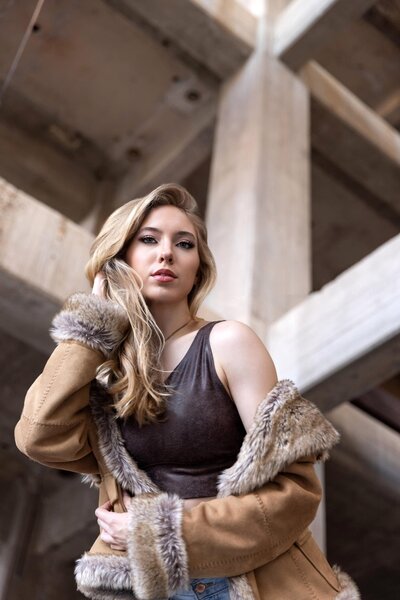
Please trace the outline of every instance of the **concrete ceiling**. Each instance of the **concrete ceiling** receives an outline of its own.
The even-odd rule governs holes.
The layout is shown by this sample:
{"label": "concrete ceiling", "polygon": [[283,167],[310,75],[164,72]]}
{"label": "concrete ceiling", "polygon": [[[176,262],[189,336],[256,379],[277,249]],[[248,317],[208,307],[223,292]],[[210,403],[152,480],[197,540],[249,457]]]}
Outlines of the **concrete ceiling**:
{"label": "concrete ceiling", "polygon": [[[159,144],[189,125],[203,105],[216,96],[217,84],[216,77],[204,71],[200,75],[166,50],[167,40],[159,40],[104,2],[97,0],[58,2],[54,0],[46,0],[18,66],[4,95],[0,113],[0,174],[11,182],[75,220],[80,220],[96,200],[96,182],[109,178],[120,178],[139,161],[155,152]],[[27,0],[22,3],[11,3],[4,8],[0,21],[0,80],[4,80],[23,34],[29,22],[35,3]],[[39,166],[39,156],[52,167],[46,171]],[[59,183],[60,176],[68,190],[62,194]]]}

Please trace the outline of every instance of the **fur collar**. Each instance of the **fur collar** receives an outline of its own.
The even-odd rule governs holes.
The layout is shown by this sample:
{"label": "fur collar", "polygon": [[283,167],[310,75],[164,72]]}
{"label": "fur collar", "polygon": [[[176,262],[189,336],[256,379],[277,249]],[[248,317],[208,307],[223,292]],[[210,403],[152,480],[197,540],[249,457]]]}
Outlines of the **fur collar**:
{"label": "fur collar", "polygon": [[[320,460],[326,460],[329,450],[339,441],[339,434],[313,403],[303,397],[290,379],[283,379],[278,381],[263,401],[259,405],[252,425],[245,437],[236,462],[221,473],[218,483],[218,496],[237,495],[253,491],[273,479],[286,466],[303,456],[314,455]],[[98,429],[100,450],[107,467],[121,486],[135,496],[144,493],[156,493],[160,491],[144,471],[140,469],[125,448],[114,414],[106,408],[110,405],[110,397],[101,383],[94,379],[91,389],[91,410]]]}

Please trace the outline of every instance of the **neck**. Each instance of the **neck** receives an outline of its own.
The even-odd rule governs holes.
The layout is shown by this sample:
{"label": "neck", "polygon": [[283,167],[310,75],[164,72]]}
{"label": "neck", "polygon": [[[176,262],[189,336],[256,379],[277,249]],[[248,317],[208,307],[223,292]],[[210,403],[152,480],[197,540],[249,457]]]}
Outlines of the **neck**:
{"label": "neck", "polygon": [[186,302],[172,308],[171,305],[165,304],[150,307],[151,312],[158,326],[161,330],[165,338],[166,338],[179,327],[187,322],[191,317],[188,307]]}

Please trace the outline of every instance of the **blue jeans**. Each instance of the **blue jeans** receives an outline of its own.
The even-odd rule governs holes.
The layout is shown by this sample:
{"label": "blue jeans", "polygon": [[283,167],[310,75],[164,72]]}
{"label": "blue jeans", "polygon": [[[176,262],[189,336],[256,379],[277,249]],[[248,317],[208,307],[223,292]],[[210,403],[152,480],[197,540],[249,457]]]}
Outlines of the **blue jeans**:
{"label": "blue jeans", "polygon": [[192,579],[190,583],[190,587],[187,591],[181,592],[173,596],[170,600],[230,600],[228,578],[203,578],[201,579]]}

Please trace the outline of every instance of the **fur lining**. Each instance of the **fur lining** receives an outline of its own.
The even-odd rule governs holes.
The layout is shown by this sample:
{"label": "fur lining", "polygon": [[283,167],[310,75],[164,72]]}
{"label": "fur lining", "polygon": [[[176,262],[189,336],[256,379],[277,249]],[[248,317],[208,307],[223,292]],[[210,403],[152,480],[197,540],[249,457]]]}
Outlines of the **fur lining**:
{"label": "fur lining", "polygon": [[238,495],[248,493],[262,486],[273,479],[288,465],[305,456],[316,455],[318,459],[326,460],[329,451],[339,440],[339,434],[314,404],[302,397],[293,382],[288,379],[279,380],[258,407],[252,426],[245,437],[236,462],[221,474],[218,481],[218,496],[223,497],[231,494]]}
{"label": "fur lining", "polygon": [[57,343],[69,340],[74,340],[84,344],[95,350],[102,352],[109,359],[123,339],[128,329],[129,320],[123,308],[116,303],[102,298],[94,294],[89,294],[78,292],[69,297],[60,311],[53,319],[50,334],[53,340]]}
{"label": "fur lining", "polygon": [[240,576],[232,577],[229,578],[229,594],[230,600],[255,600],[254,595],[247,578],[245,574]]}
{"label": "fur lining", "polygon": [[126,449],[117,423],[115,417],[115,413],[110,409],[111,399],[103,385],[96,380],[91,383],[90,401],[92,414],[97,425],[99,444],[99,448],[107,467],[114,476],[122,488],[130,492],[131,495],[137,495],[149,493],[157,493],[161,491],[158,488],[143,470],[139,469],[136,463],[131,457]]}
{"label": "fur lining", "polygon": [[361,600],[361,598],[358,587],[348,574],[343,571],[336,564],[332,568],[334,572],[338,579],[341,590],[341,592],[336,596],[335,600]]}
{"label": "fur lining", "polygon": [[130,519],[128,530],[128,555],[130,560],[132,581],[134,593],[142,600],[151,600],[170,597],[179,590],[187,589],[190,582],[186,549],[181,530],[184,501],[174,494],[161,493],[155,496],[150,496],[139,498],[133,498],[129,507]]}

